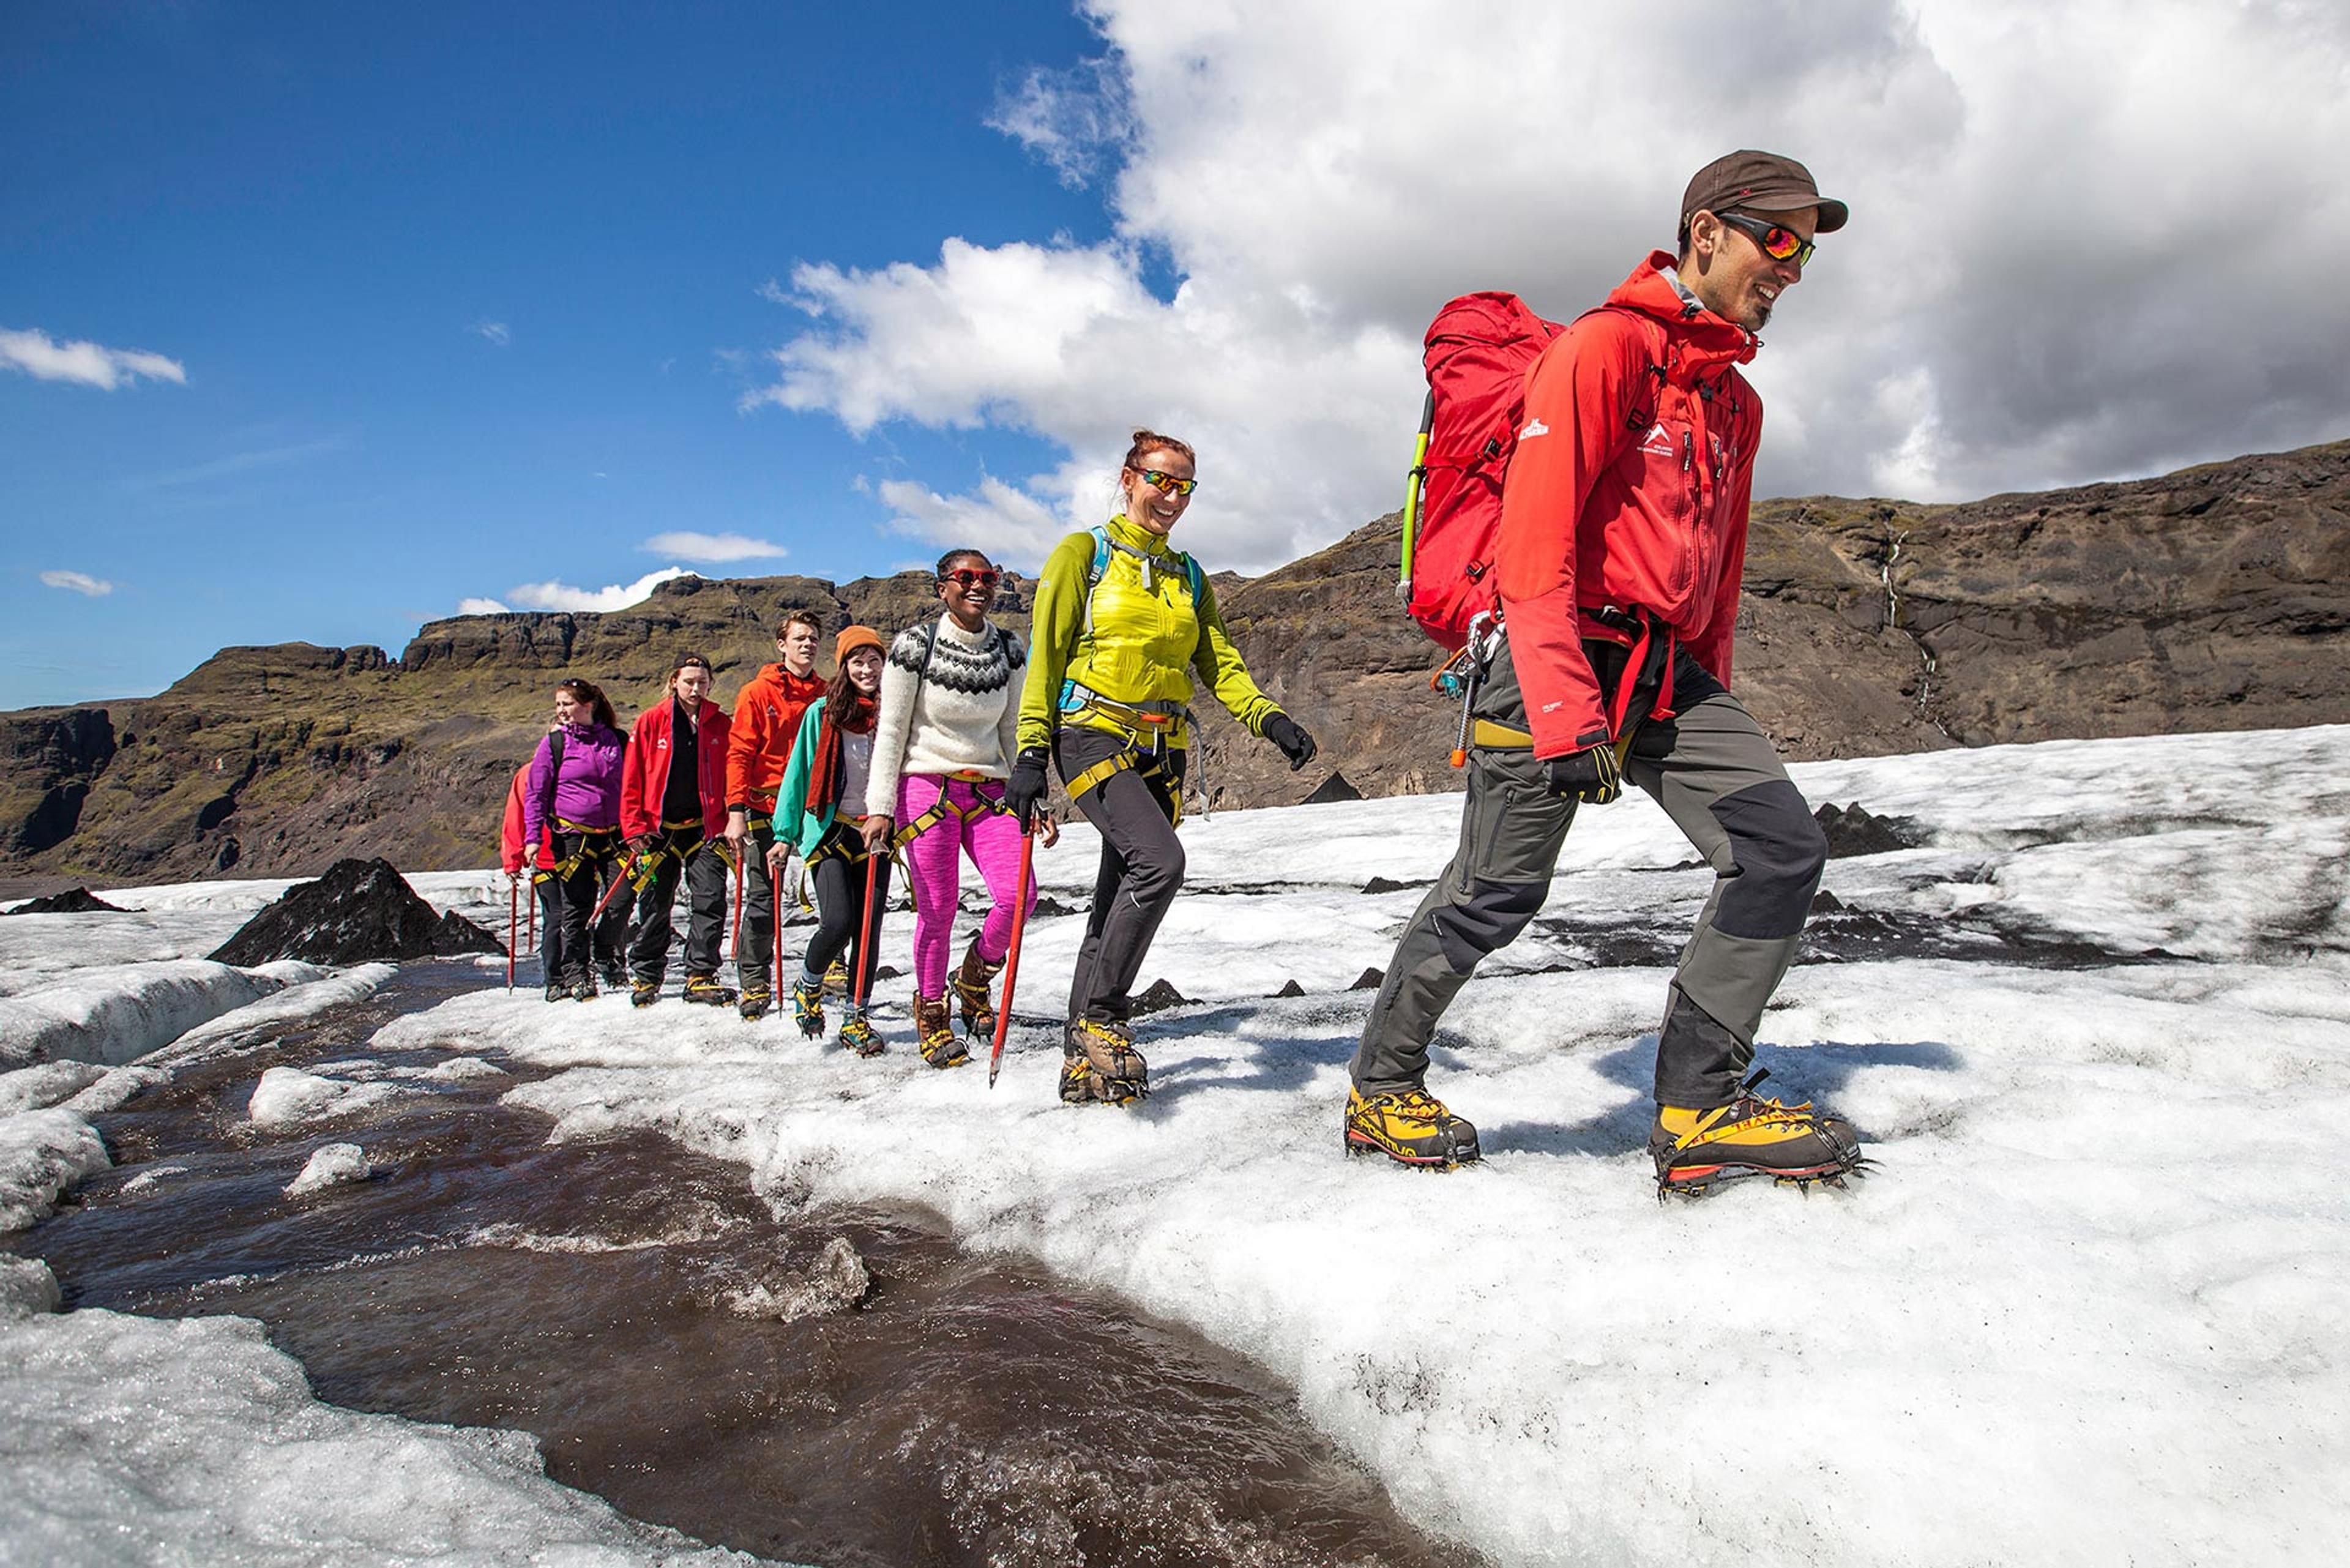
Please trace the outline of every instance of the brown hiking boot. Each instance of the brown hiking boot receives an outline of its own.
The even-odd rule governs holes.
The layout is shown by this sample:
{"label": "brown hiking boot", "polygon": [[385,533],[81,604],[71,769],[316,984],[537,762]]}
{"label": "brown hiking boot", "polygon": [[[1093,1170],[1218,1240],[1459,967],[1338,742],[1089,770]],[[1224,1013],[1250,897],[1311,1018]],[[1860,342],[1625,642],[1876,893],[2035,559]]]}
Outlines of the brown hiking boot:
{"label": "brown hiking boot", "polygon": [[929,1066],[944,1069],[969,1063],[971,1055],[953,1032],[945,998],[928,999],[916,992],[911,1008],[920,1053]]}
{"label": "brown hiking boot", "polygon": [[951,982],[966,1032],[972,1038],[993,1037],[998,1016],[991,993],[992,982],[1004,967],[1002,961],[991,963],[981,958],[978,935],[974,935]]}
{"label": "brown hiking boot", "polygon": [[1065,1063],[1060,1083],[1060,1097],[1069,1104],[1096,1099],[1121,1105],[1149,1093],[1147,1063],[1132,1044],[1131,1031],[1125,1023],[1083,1018],[1070,1022],[1065,1033]]}

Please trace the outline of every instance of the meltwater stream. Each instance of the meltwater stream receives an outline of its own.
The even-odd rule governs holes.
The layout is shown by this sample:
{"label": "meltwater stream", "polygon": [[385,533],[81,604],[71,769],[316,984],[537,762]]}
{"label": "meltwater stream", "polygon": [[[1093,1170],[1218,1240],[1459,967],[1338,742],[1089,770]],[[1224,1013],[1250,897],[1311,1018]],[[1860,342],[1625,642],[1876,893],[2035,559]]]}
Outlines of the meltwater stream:
{"label": "meltwater stream", "polygon": [[[1277,1383],[1197,1336],[1014,1264],[966,1256],[920,1215],[861,1210],[775,1219],[741,1171],[647,1133],[550,1145],[546,1117],[499,1103],[518,1075],[400,1079],[402,1092],[356,1117],[275,1135],[245,1116],[255,1082],[267,1066],[335,1063],[338,1078],[444,1065],[442,1054],[374,1054],[365,1044],[384,1022],[481,983],[481,971],[460,964],[412,964],[376,996],[280,1026],[184,1070],[98,1122],[118,1164],[15,1246],[49,1262],[73,1305],[172,1316],[230,1313],[259,1318],[326,1401],[428,1421],[526,1429],[540,1438],[549,1473],[643,1519],[759,1555],[821,1564],[1470,1564],[1472,1555],[1422,1535],[1302,1419]],[[374,1177],[296,1200],[282,1192],[317,1147],[338,1140],[365,1146]],[[861,1305],[809,1285],[846,1241],[871,1278]],[[777,1322],[777,1301],[812,1302],[813,1314]]]}

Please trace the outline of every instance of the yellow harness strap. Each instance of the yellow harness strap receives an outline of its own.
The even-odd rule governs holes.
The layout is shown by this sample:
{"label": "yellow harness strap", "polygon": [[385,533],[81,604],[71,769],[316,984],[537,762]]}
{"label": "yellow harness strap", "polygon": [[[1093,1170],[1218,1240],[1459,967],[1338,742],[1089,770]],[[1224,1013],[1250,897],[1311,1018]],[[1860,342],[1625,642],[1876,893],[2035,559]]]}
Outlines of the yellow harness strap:
{"label": "yellow harness strap", "polygon": [[1534,738],[1531,732],[1480,718],[1471,724],[1471,737],[1472,745],[1482,749],[1520,750],[1532,749]]}

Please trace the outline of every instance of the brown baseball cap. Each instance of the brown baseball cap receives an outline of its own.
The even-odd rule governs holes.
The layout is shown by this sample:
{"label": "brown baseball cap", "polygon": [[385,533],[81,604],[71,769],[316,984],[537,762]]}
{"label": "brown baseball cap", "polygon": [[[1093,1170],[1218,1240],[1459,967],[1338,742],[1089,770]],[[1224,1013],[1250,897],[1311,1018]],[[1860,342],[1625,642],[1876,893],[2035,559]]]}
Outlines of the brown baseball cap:
{"label": "brown baseball cap", "polygon": [[1753,150],[1741,150],[1711,161],[1692,177],[1684,193],[1680,219],[1684,227],[1698,211],[1721,212],[1732,209],[1766,213],[1786,213],[1814,206],[1818,213],[1817,234],[1829,234],[1843,227],[1850,215],[1846,202],[1821,196],[1808,169],[1792,158]]}

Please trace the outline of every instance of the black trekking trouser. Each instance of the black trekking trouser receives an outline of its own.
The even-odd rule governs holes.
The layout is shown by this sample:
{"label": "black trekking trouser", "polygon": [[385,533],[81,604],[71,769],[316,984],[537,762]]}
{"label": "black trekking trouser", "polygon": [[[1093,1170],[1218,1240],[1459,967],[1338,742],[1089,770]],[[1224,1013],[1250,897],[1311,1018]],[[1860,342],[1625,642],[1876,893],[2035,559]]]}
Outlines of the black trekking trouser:
{"label": "black trekking trouser", "polygon": [[[1186,753],[1181,748],[1169,748],[1154,767],[1129,767],[1115,773],[1075,800],[1077,809],[1099,832],[1102,846],[1095,891],[1072,981],[1067,1017],[1121,1023],[1131,1013],[1131,992],[1152,940],[1185,878],[1185,854],[1174,826]],[[1146,763],[1153,754],[1102,730],[1069,724],[1057,732],[1053,752],[1063,784],[1124,753]]]}
{"label": "black trekking trouser", "polygon": [[[1659,1105],[1704,1109],[1731,1102],[1750,1065],[1763,1006],[1790,965],[1825,860],[1825,839],[1767,739],[1741,704],[1684,651],[1675,649],[1673,719],[1641,723],[1625,763],[1625,778],[1654,797],[1709,862],[1717,879],[1669,986],[1658,1051],[1654,1092]],[[1350,1071],[1364,1094],[1419,1087],[1426,1076],[1429,1042],[1445,1009],[1484,957],[1513,941],[1543,906],[1576,803],[1549,791],[1546,766],[1527,748],[1472,749],[1460,842],[1451,864],[1412,916],[1388,969]],[[1526,714],[1505,639],[1476,702],[1476,715],[1523,732]],[[1604,643],[1590,645],[1596,671],[1620,665],[1623,653]]]}
{"label": "black trekking trouser", "polygon": [[[754,816],[743,851],[744,870],[740,920],[740,944],[735,954],[740,989],[744,994],[764,993],[772,990],[773,966],[779,932],[778,914],[767,855],[775,841],[770,821]],[[771,874],[780,877],[780,867]]]}
{"label": "black trekking trouser", "polygon": [[705,840],[699,825],[660,830],[652,852],[659,857],[656,871],[636,901],[637,934],[628,949],[631,978],[639,984],[658,984],[663,977],[672,934],[672,903],[682,880],[688,903],[688,926],[683,947],[688,979],[716,975],[726,912],[728,886],[732,873],[715,841]]}
{"label": "black trekking trouser", "polygon": [[569,984],[592,977],[591,965],[616,970],[621,961],[631,902],[625,895],[615,895],[597,923],[591,940],[587,923],[603,893],[621,873],[618,829],[583,834],[557,830],[552,837],[556,861],[574,865],[570,876],[557,880],[551,873],[542,888],[554,888],[556,913],[549,917],[545,972],[551,981]]}
{"label": "black trekking trouser", "polygon": [[561,922],[561,883],[553,872],[532,867],[529,871],[531,895],[536,901],[539,928],[539,951],[543,984],[553,985],[564,971]]}
{"label": "black trekking trouser", "polygon": [[887,849],[880,852],[870,908],[866,903],[868,860],[859,834],[837,822],[827,830],[810,866],[819,921],[803,957],[803,978],[818,979],[836,959],[849,961],[852,992],[862,953],[877,950],[893,868]]}

